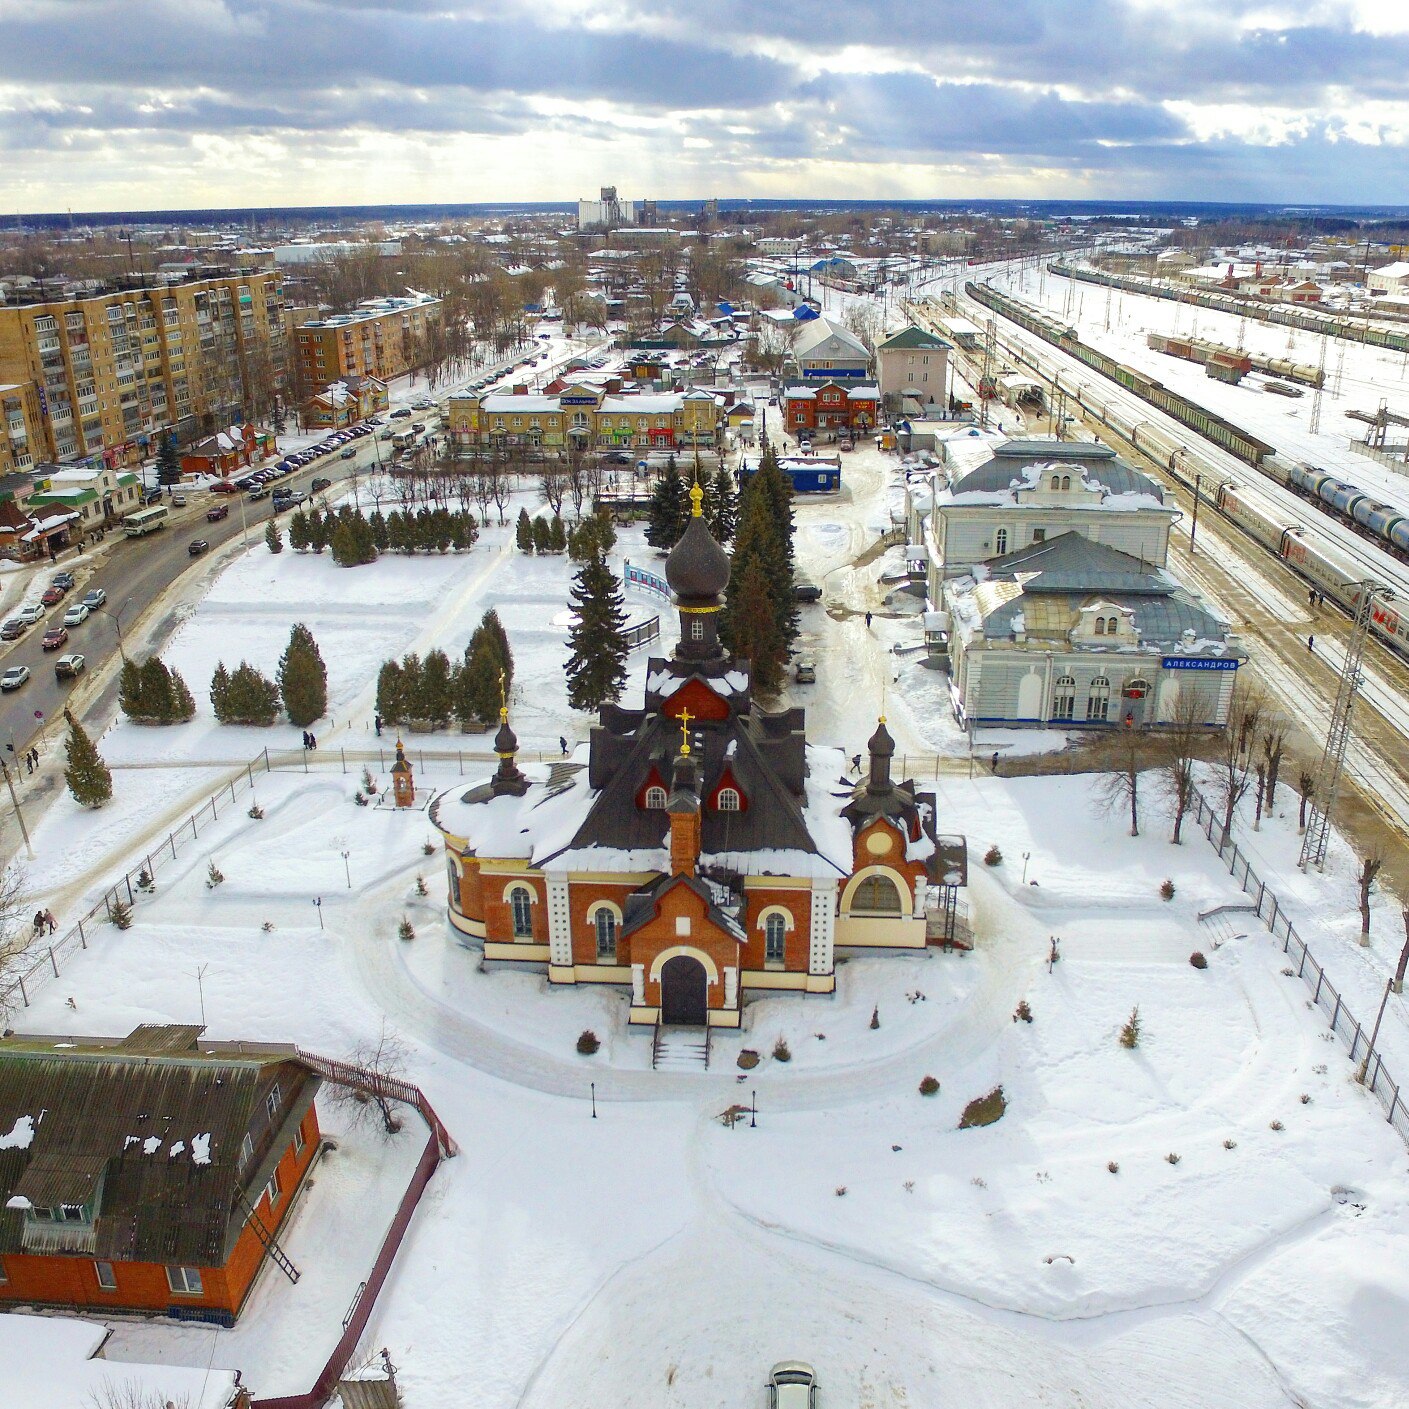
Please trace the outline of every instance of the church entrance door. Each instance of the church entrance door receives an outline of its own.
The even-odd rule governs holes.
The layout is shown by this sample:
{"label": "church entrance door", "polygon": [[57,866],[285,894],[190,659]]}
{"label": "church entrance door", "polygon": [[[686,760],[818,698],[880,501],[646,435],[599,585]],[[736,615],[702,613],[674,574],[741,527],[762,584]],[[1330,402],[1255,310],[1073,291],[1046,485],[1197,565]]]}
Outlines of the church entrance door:
{"label": "church entrance door", "polygon": [[661,970],[661,1022],[665,1025],[704,1026],[707,1020],[707,977],[705,968],[697,959],[684,955],[677,955],[667,961]]}

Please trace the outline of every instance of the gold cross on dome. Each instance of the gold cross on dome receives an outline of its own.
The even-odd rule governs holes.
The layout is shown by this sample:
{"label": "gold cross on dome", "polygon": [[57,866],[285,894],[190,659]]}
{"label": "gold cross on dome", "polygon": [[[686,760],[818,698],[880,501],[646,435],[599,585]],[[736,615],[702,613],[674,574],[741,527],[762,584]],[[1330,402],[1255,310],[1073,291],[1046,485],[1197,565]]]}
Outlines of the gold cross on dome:
{"label": "gold cross on dome", "polygon": [[498,674],[498,678],[501,696],[501,708],[500,712],[501,722],[507,722],[508,718],[506,683],[506,674],[502,668]]}
{"label": "gold cross on dome", "polygon": [[679,717],[682,735],[681,756],[688,756],[691,751],[688,729],[689,721],[695,717],[690,714],[687,708],[681,710]]}

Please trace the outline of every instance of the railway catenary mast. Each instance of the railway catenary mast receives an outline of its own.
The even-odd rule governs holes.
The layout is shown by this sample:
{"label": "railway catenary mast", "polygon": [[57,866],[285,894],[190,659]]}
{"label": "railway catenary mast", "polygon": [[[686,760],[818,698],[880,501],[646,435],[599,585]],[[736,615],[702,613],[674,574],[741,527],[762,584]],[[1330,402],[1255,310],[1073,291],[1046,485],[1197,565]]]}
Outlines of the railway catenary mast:
{"label": "railway catenary mast", "polygon": [[1361,667],[1378,585],[1370,581],[1361,582],[1353,630],[1347,641],[1338,688],[1322,757],[1316,773],[1311,796],[1311,813],[1304,836],[1298,864],[1303,870],[1313,862],[1319,871],[1323,869],[1329,838],[1331,820],[1338,794],[1350,732],[1351,716],[1362,679]]}

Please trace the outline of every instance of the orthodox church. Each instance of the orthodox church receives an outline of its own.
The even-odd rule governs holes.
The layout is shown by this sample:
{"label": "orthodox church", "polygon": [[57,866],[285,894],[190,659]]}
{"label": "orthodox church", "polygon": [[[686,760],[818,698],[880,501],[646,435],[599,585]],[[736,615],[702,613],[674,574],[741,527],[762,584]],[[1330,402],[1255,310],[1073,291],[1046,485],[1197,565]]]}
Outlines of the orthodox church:
{"label": "orthodox church", "polygon": [[869,764],[856,779],[841,751],[808,744],[802,707],[768,714],[752,700],[749,666],[725,653],[717,634],[730,559],[706,528],[696,486],[691,520],[664,568],[679,616],[680,640],[670,658],[649,660],[642,708],[604,705],[582,758],[522,767],[506,707],[494,743],[499,767],[487,781],[439,794],[429,812],[444,838],[449,875],[449,921],[466,945],[483,950],[485,960],[538,968],[555,984],[606,983],[630,991],[630,1022],[738,1028],[746,991],[831,993],[838,950],[905,949],[962,942],[955,916],[968,865],[964,839],[937,834],[934,797],[890,776],[895,745],[882,720],[869,741]]}

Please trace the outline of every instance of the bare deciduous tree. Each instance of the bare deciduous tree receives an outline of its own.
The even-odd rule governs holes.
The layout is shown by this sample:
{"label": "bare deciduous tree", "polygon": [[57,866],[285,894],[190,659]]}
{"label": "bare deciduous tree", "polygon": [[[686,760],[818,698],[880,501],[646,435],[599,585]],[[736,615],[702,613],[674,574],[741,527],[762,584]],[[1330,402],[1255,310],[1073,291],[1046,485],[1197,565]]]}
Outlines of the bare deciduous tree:
{"label": "bare deciduous tree", "polygon": [[1204,701],[1195,691],[1181,691],[1176,703],[1173,715],[1160,735],[1159,746],[1160,787],[1173,808],[1173,828],[1170,840],[1175,845],[1182,844],[1182,824],[1193,798],[1194,786],[1194,768],[1198,746],[1203,734]]}
{"label": "bare deciduous tree", "polygon": [[373,1118],[377,1120],[384,1135],[389,1137],[399,1132],[402,1127],[398,1098],[389,1091],[387,1084],[403,1080],[407,1062],[407,1051],[403,1041],[383,1024],[377,1037],[367,1039],[357,1045],[346,1060],[367,1074],[366,1085],[333,1087],[333,1100],[346,1111],[349,1124],[355,1126]]}
{"label": "bare deciduous tree", "polygon": [[1299,813],[1298,829],[1300,833],[1304,833],[1307,825],[1307,814],[1308,806],[1313,797],[1315,786],[1315,775],[1307,769],[1303,768],[1298,773]]}
{"label": "bare deciduous tree", "polygon": [[170,1396],[159,1391],[144,1388],[137,1380],[105,1380],[99,1388],[88,1393],[87,1398],[89,1409],[191,1409],[192,1401],[189,1395]]}
{"label": "bare deciduous tree", "polygon": [[1384,864],[1384,856],[1378,847],[1372,847],[1365,852],[1361,859],[1361,867],[1357,878],[1358,892],[1358,903],[1361,919],[1361,945],[1368,945],[1371,925],[1370,897],[1378,875]]}
{"label": "bare deciduous tree", "polygon": [[1235,695],[1213,766],[1213,789],[1222,813],[1220,852],[1228,844],[1237,807],[1247,793],[1252,781],[1252,762],[1247,746],[1260,712],[1260,702],[1254,697]]}
{"label": "bare deciduous tree", "polygon": [[1277,787],[1286,744],[1287,726],[1283,720],[1269,720],[1262,736],[1262,751],[1266,772],[1266,790],[1263,809],[1263,815],[1271,815],[1275,807]]}
{"label": "bare deciduous tree", "polygon": [[1113,770],[1102,775],[1097,790],[1096,805],[1100,811],[1109,814],[1128,809],[1130,821],[1130,836],[1139,836],[1140,774],[1150,763],[1150,742],[1143,730],[1132,727],[1122,730],[1116,752],[1118,762]]}

